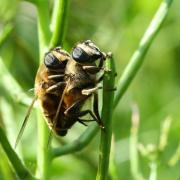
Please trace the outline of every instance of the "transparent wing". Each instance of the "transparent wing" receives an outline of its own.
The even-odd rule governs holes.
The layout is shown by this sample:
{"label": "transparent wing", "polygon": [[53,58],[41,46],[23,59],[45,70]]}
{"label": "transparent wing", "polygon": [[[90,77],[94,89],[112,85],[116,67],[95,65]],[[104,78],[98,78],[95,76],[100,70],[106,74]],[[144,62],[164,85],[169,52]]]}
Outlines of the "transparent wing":
{"label": "transparent wing", "polygon": [[48,139],[48,143],[47,145],[48,147],[51,139],[52,134],[52,130],[56,127],[59,113],[61,108],[62,102],[64,98],[64,96],[69,85],[69,81],[68,81],[64,89],[60,100],[58,106],[55,116],[53,120],[53,126],[51,130],[50,131],[49,138]]}
{"label": "transparent wing", "polygon": [[17,137],[15,144],[15,148],[16,148],[19,142],[19,141],[21,138],[25,128],[30,114],[32,110],[34,104],[37,99],[37,96],[35,96],[32,101],[31,104],[28,109],[25,117],[22,125]]}

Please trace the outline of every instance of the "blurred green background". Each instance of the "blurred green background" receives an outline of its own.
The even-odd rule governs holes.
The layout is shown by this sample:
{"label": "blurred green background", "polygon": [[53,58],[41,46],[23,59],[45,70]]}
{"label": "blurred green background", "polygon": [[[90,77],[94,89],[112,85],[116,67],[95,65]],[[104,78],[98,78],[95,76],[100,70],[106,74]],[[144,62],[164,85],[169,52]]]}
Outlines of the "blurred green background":
{"label": "blurred green background", "polygon": [[[169,166],[169,161],[174,154],[180,141],[180,60],[178,60],[180,56],[180,12],[179,14],[180,1],[175,0],[164,25],[146,56],[146,60],[140,71],[120,103],[116,108],[113,120],[113,132],[115,141],[114,146],[114,156],[118,179],[133,179],[130,172],[129,151],[129,139],[131,124],[131,110],[132,103],[136,103],[139,107],[140,115],[139,141],[146,145],[149,144],[157,144],[159,140],[160,128],[164,119],[168,116],[172,118],[172,122],[169,134],[167,146],[160,155],[158,163],[158,179],[168,180],[171,179],[175,180],[180,178],[180,163],[179,158],[173,166]],[[71,51],[71,48],[78,42],[83,40],[90,39],[96,43],[103,51],[112,51],[115,57],[118,79],[129,60],[132,54],[137,47],[140,40],[149,23],[157,9],[161,1],[159,0],[135,0],[137,1],[130,0],[98,0],[74,0],[70,2],[68,18],[68,23],[64,45],[67,50]],[[9,141],[13,144],[27,109],[28,108],[17,101],[19,97],[12,98],[9,91],[17,91],[11,85],[5,77],[10,73],[16,80],[27,95],[32,97],[33,93],[29,90],[33,88],[35,75],[38,67],[38,55],[37,14],[35,6],[27,2],[12,0],[0,1],[0,61],[2,65],[0,67],[0,122],[6,131]],[[51,179],[81,180],[86,179],[95,179],[97,168],[98,155],[99,135],[84,150],[78,153],[64,156],[53,161],[51,173]],[[38,146],[37,140],[35,111],[33,111],[22,139],[22,145],[19,149],[19,153],[23,156],[26,164],[33,173],[36,167],[36,146]],[[1,147],[0,148],[0,179],[15,179],[14,173]],[[149,174],[149,161],[140,155],[140,167],[143,177],[148,178]],[[79,133],[86,128],[76,125],[64,140],[71,141],[77,137]],[[50,1],[50,8],[52,5],[52,1]]]}

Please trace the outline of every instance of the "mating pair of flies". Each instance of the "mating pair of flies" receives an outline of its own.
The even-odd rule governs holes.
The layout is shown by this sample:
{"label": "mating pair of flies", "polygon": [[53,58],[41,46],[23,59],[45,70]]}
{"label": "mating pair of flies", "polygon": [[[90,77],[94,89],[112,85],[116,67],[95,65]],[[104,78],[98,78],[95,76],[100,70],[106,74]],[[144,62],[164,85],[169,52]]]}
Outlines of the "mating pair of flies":
{"label": "mating pair of flies", "polygon": [[[105,128],[99,114],[98,107],[98,96],[97,91],[100,87],[97,85],[102,81],[105,70],[104,66],[104,62],[110,54],[103,53],[91,40],[87,40],[83,42],[76,45],[73,49],[71,55],[60,47],[56,47],[45,54],[44,58],[44,62],[39,68],[35,80],[35,96],[29,108],[26,116],[17,138],[15,146],[16,146],[22,134],[34,103],[38,98],[44,115],[47,123],[51,130],[60,136],[65,136],[70,128],[77,122],[78,122],[86,126],[86,122],[92,121],[96,121],[100,127],[100,128],[104,129]],[[86,110],[82,110],[84,103],[93,95],[93,110],[88,109]],[[88,120],[82,118],[89,113],[92,119]]]}

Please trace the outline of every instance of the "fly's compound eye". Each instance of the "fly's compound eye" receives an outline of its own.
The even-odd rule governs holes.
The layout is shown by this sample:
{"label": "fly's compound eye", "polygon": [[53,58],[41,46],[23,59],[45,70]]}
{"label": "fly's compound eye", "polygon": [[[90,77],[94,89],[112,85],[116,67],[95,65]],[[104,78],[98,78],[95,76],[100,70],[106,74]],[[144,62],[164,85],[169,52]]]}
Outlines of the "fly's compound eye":
{"label": "fly's compound eye", "polygon": [[54,70],[59,69],[65,68],[67,61],[61,61],[56,58],[56,56],[55,56],[50,52],[46,54],[45,53],[44,63],[47,68],[54,69]]}
{"label": "fly's compound eye", "polygon": [[76,49],[75,47],[72,53],[72,56],[74,60],[80,63],[87,62],[90,60],[90,56],[81,48],[80,47],[76,47]]}
{"label": "fly's compound eye", "polygon": [[100,58],[104,58],[104,55],[96,45],[89,40],[85,41],[84,42],[79,44],[73,49],[72,56],[74,60],[80,63],[88,63],[88,62],[90,63],[95,61]]}
{"label": "fly's compound eye", "polygon": [[76,47],[76,49],[75,47],[72,53],[72,56],[74,60],[80,63],[93,62],[98,59],[101,58],[102,58],[103,54],[97,49],[92,49],[88,47],[84,48],[84,49],[80,47]]}

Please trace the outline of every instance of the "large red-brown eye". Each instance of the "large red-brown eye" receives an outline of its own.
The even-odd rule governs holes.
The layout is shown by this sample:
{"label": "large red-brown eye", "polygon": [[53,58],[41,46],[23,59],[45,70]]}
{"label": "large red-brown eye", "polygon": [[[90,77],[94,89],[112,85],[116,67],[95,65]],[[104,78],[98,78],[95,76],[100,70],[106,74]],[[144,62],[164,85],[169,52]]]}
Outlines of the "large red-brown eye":
{"label": "large red-brown eye", "polygon": [[81,48],[79,47],[77,47],[73,49],[72,55],[73,59],[80,63],[87,62],[90,60],[90,56]]}
{"label": "large red-brown eye", "polygon": [[61,61],[56,58],[51,52],[47,53],[46,52],[44,59],[44,63],[47,68],[54,69],[58,69],[65,68],[65,67],[67,63],[67,61]]}

